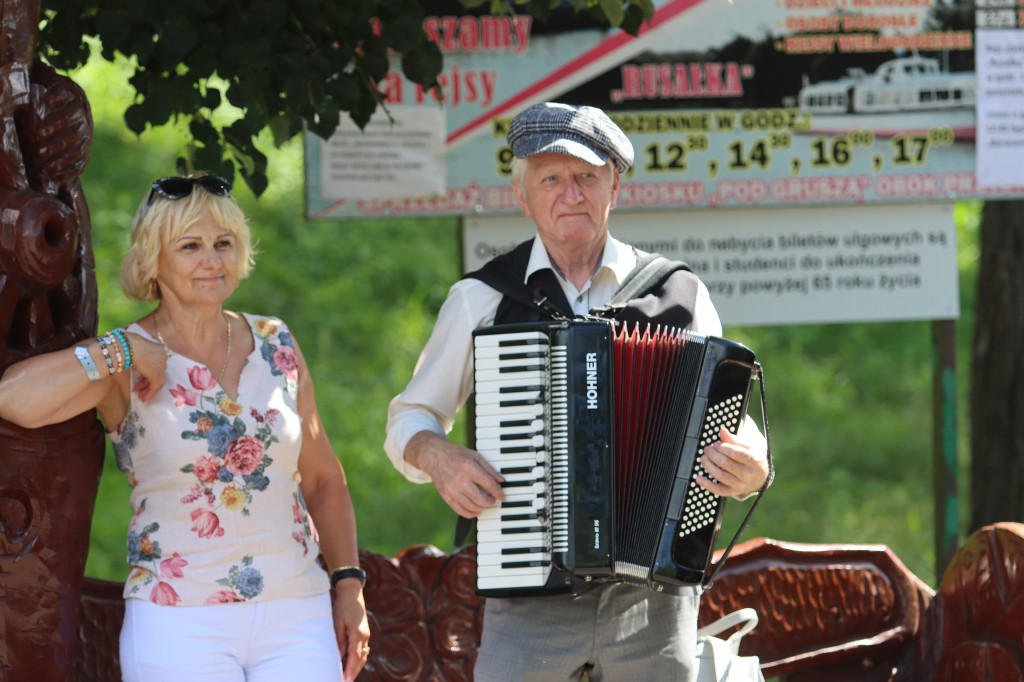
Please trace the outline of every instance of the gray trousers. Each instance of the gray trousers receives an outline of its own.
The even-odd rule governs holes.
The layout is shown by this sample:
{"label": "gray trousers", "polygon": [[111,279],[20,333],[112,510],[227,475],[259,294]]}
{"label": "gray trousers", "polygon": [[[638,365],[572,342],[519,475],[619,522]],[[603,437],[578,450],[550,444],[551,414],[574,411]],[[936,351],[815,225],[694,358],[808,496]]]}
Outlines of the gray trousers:
{"label": "gray trousers", "polygon": [[560,595],[539,597],[493,598],[486,599],[481,644],[474,674],[475,682],[544,682],[579,681],[586,672],[591,682],[693,682],[696,674],[696,633],[699,598],[697,588],[689,588],[682,596],[661,594],[622,584],[612,584],[594,588],[575,599]]}

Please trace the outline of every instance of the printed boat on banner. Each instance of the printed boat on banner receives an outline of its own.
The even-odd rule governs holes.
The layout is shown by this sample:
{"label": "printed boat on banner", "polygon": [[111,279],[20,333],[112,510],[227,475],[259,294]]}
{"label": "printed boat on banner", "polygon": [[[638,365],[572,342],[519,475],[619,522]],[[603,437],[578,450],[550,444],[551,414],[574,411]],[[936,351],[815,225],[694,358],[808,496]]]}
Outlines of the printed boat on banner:
{"label": "printed boat on banner", "polygon": [[806,80],[797,97],[797,107],[812,115],[811,132],[831,134],[847,133],[853,130],[872,130],[876,136],[890,136],[903,133],[924,132],[934,128],[952,128],[957,140],[975,139],[976,121],[976,80],[974,72],[950,72],[942,70],[937,59],[916,55],[884,61],[871,75],[859,68],[850,68],[845,76],[839,79],[811,84]]}

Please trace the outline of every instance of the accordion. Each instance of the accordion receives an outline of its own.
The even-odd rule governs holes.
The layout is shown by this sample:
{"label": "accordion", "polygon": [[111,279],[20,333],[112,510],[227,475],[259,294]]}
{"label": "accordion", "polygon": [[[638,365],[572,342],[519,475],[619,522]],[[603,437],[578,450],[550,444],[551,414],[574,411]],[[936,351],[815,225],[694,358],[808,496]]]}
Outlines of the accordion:
{"label": "accordion", "polygon": [[477,517],[477,593],[482,596],[521,596],[574,591],[592,581],[624,581],[660,592],[704,582],[712,560],[725,500],[697,485],[696,476],[708,476],[699,463],[704,447],[718,440],[721,426],[735,434],[747,411],[751,381],[761,375],[752,350],[733,341],[670,328],[643,328],[597,319],[579,319],[491,326],[474,331],[475,448],[503,477],[504,500]]}

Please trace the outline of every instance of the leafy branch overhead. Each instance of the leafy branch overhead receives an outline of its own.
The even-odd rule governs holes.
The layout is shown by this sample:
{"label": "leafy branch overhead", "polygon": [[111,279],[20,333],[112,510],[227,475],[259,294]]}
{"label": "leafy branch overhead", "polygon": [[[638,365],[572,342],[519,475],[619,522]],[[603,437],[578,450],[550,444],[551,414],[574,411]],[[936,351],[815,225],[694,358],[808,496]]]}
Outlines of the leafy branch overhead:
{"label": "leafy branch overhead", "polygon": [[[191,139],[178,162],[181,171],[202,168],[233,178],[236,169],[258,197],[267,187],[267,158],[255,145],[262,130],[270,129],[278,147],[306,127],[325,139],[335,131],[342,114],[348,114],[359,127],[365,126],[383,98],[374,84],[382,82],[398,56],[403,74],[410,81],[428,88],[436,87],[444,63],[440,49],[422,30],[426,13],[441,13],[434,5],[443,5],[446,14],[483,9],[492,13],[526,11],[543,21],[561,4],[634,33],[653,15],[653,0],[462,0],[462,9],[455,2],[408,0],[179,0],[172,2],[125,2],[121,0],[42,0],[42,22],[39,39],[39,54],[56,69],[69,70],[82,66],[91,54],[86,38],[98,39],[105,60],[125,56],[135,69],[129,81],[137,96],[125,112],[126,126],[135,133],[174,121],[187,121]],[[244,115],[231,123],[220,123],[212,114],[225,100]]]}

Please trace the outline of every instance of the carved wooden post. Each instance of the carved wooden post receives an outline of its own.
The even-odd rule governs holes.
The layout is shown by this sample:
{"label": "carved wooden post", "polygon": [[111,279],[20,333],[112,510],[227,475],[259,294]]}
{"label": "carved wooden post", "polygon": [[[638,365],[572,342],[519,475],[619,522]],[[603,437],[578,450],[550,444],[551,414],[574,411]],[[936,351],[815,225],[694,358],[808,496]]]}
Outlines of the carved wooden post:
{"label": "carved wooden post", "polygon": [[[0,371],[24,357],[69,346],[76,340],[96,334],[96,293],[89,215],[78,177],[86,165],[92,142],[92,119],[84,93],[74,83],[33,60],[39,15],[39,0],[0,0],[0,176],[0,364]],[[0,420],[0,680],[74,681],[78,657],[78,612],[92,514],[104,452],[104,433],[96,415],[91,412],[52,427],[28,431]]]}

